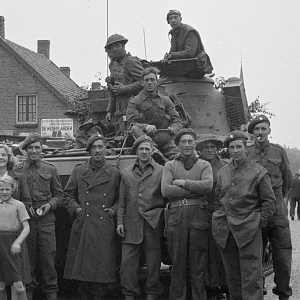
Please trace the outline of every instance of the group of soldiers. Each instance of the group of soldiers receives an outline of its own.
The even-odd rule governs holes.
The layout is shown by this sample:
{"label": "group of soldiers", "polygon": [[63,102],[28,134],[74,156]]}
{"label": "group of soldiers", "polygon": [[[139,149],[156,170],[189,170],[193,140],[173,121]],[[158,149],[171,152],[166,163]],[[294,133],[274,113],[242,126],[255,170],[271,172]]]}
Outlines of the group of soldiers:
{"label": "group of soldiers", "polygon": [[[40,268],[42,280],[41,289],[47,300],[56,300],[58,288],[54,263],[56,247],[55,240],[55,220],[54,211],[62,200],[73,221],[64,274],[65,278],[79,281],[79,292],[85,300],[100,300],[107,296],[110,286],[117,281],[118,270],[117,251],[119,238],[122,243],[120,278],[123,294],[126,300],[134,300],[141,294],[138,280],[140,256],[144,256],[147,269],[147,278],[145,289],[148,300],[158,300],[163,292],[160,276],[162,235],[165,234],[172,264],[169,300],[185,300],[189,285],[191,298],[205,300],[209,291],[225,293],[233,300],[263,299],[264,289],[262,266],[264,251],[268,240],[272,246],[275,286],[272,291],[282,300],[289,299],[292,293],[290,285],[292,251],[290,230],[283,200],[290,186],[290,173],[287,155],[281,146],[269,142],[270,120],[262,114],[250,122],[248,132],[253,135],[254,143],[247,148],[247,134],[235,130],[226,137],[224,144],[232,159],[228,164],[219,158],[218,153],[224,143],[218,137],[210,135],[197,142],[197,135],[192,128],[182,128],[181,121],[172,101],[158,92],[158,69],[151,67],[144,70],[139,59],[126,53],[125,46],[128,40],[122,36],[115,34],[108,39],[105,49],[111,60],[110,67],[111,74],[107,81],[110,91],[110,99],[106,117],[109,122],[113,115],[118,118],[118,130],[124,133],[126,123],[131,124],[135,140],[132,151],[137,155],[135,163],[120,171],[106,162],[106,138],[99,133],[91,135],[85,148],[91,155],[89,160],[75,167],[63,192],[56,167],[42,160],[42,139],[37,133],[27,136],[22,146],[27,155],[26,161],[19,171],[25,175],[29,187],[31,203],[28,207],[31,217],[29,222],[31,231],[27,239],[31,276],[31,282],[27,284],[27,298],[31,300],[37,287],[36,270]],[[202,75],[212,72],[212,66],[203,46],[199,33],[192,27],[181,23],[181,13],[175,9],[167,13],[167,21],[171,26],[171,51],[164,56],[162,64],[171,59],[197,57],[198,65],[195,71]],[[162,140],[156,137],[157,130],[167,130],[168,136]],[[164,167],[154,161],[155,155],[164,156]],[[37,214],[39,208],[42,212]]]}

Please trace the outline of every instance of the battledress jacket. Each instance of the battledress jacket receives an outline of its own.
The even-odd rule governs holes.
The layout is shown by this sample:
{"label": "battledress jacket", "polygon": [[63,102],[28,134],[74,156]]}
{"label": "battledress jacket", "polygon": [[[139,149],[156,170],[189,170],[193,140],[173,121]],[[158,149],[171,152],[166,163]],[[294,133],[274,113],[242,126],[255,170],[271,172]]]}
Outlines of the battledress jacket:
{"label": "battledress jacket", "polygon": [[125,231],[125,237],[122,241],[123,243],[140,244],[143,240],[144,219],[146,220],[153,229],[158,233],[162,232],[163,221],[164,199],[161,193],[162,167],[153,160],[152,160],[143,174],[139,169],[138,162],[122,170],[121,175],[120,195],[118,204],[117,219],[118,225],[124,225]]}
{"label": "battledress jacket", "polygon": [[166,129],[171,126],[175,132],[179,131],[182,127],[180,118],[178,112],[177,112],[173,103],[169,97],[161,95],[158,91],[154,96],[149,96],[144,90],[134,97],[129,101],[126,113],[128,124],[132,123],[139,128],[145,132],[148,125],[155,125],[157,129]]}
{"label": "battledress jacket", "polygon": [[[113,283],[116,279],[116,252],[117,244],[114,220],[109,217],[107,212],[104,211],[105,208],[113,208],[116,212],[119,189],[119,171],[107,162],[105,162],[102,168],[95,174],[91,167],[89,161],[75,167],[72,172],[64,191],[64,204],[68,212],[74,219],[71,231],[69,246],[65,268],[64,277],[68,279],[73,279],[83,281],[105,283]],[[78,216],[74,216],[76,208],[83,208]]]}
{"label": "battledress jacket", "polygon": [[126,114],[126,110],[128,101],[130,97],[138,94],[143,88],[142,78],[143,68],[140,61],[136,57],[132,57],[130,53],[126,53],[125,55],[117,59],[112,61],[109,66],[110,72],[110,76],[111,80],[115,82],[119,82],[125,85],[123,92],[117,95],[111,95],[108,105],[107,112],[115,113],[116,118]]}
{"label": "battledress jacket", "polygon": [[212,222],[213,235],[217,243],[224,249],[230,232],[231,231],[239,248],[241,248],[251,242],[255,236],[258,229],[266,226],[269,217],[272,216],[275,210],[275,197],[267,170],[255,162],[247,159],[244,164],[240,166],[236,166],[233,161],[221,168],[217,175],[218,182],[215,193],[216,197],[216,208],[220,208],[213,213]]}

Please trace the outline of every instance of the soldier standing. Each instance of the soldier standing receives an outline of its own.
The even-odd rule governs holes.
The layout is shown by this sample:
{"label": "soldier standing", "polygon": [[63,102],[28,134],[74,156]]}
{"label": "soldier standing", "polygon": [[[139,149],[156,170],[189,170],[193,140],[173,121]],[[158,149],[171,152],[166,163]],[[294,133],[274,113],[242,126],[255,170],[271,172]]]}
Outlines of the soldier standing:
{"label": "soldier standing", "polygon": [[57,281],[57,273],[55,267],[56,244],[55,231],[55,218],[54,211],[62,201],[62,187],[56,167],[49,163],[42,160],[41,156],[42,152],[42,139],[38,132],[27,136],[22,145],[22,150],[25,150],[27,154],[27,159],[19,171],[25,175],[28,185],[32,202],[32,206],[36,213],[34,217],[29,220],[30,232],[27,238],[27,242],[30,265],[32,282],[26,286],[28,300],[32,300],[34,292],[38,285],[36,272],[39,267],[42,278],[41,290],[46,296],[46,300],[56,300],[58,288]]}
{"label": "soldier standing", "polygon": [[208,271],[207,286],[209,287],[208,291],[211,295],[223,293],[228,293],[228,289],[225,271],[222,260],[218,244],[217,244],[212,235],[212,215],[214,211],[214,200],[215,190],[217,182],[217,173],[226,163],[219,158],[218,153],[223,144],[222,140],[219,139],[216,135],[210,134],[204,134],[200,136],[196,148],[201,153],[200,158],[207,161],[211,164],[213,173],[213,188],[211,192],[207,193],[208,207],[207,207],[209,226],[208,254]]}
{"label": "soldier standing", "polygon": [[251,121],[248,127],[248,132],[254,136],[254,144],[248,148],[249,157],[267,169],[271,177],[272,186],[276,199],[276,209],[274,214],[270,219],[266,228],[263,233],[264,237],[264,249],[268,238],[272,246],[273,269],[275,273],[274,280],[276,285],[273,289],[273,293],[279,296],[279,300],[287,300],[292,294],[292,290],[289,284],[291,273],[292,251],[291,235],[288,218],[285,213],[285,205],[283,199],[286,195],[289,189],[290,183],[290,174],[288,157],[284,149],[280,145],[269,142],[269,135],[271,131],[269,119],[264,115],[259,115]]}
{"label": "soldier standing", "polygon": [[173,160],[166,163],[163,169],[162,188],[162,193],[164,197],[168,199],[165,216],[167,238],[168,246],[172,262],[171,275],[171,283],[169,297],[170,300],[185,300],[187,287],[186,278],[186,274],[187,266],[189,266],[191,281],[191,295],[193,300],[206,300],[205,279],[207,262],[208,242],[208,227],[207,200],[205,194],[211,191],[213,184],[213,177],[211,165],[206,161],[199,159],[195,156],[195,146],[196,134],[194,130],[190,128],[186,128],[179,131],[175,137],[175,141],[180,151],[180,155]]}
{"label": "soldier standing", "polygon": [[149,137],[144,135],[138,138],[133,145],[133,150],[137,155],[137,159],[134,164],[124,169],[121,173],[121,177],[120,196],[118,206],[118,221],[117,232],[122,238],[121,283],[126,300],[133,300],[141,293],[138,284],[139,258],[142,252],[144,253],[148,275],[145,288],[147,295],[147,300],[156,300],[163,291],[159,278],[161,259],[161,250],[160,241],[162,237],[164,200],[161,191],[162,166],[156,163],[151,157],[153,150],[153,141]]}
{"label": "soldier standing", "polygon": [[217,185],[215,193],[215,201],[216,207],[212,219],[213,235],[219,246],[227,277],[230,299],[244,300],[263,300],[262,250],[262,239],[261,228],[265,227],[270,216],[274,213],[275,207],[275,198],[267,170],[247,157],[247,153],[246,142],[248,138],[246,134],[240,131],[234,131],[224,140],[224,145],[228,150],[232,160],[229,164],[220,169],[217,175]]}
{"label": "soldier standing", "polygon": [[111,61],[109,65],[110,73],[110,77],[106,79],[111,92],[107,110],[106,120],[110,121],[113,114],[118,120],[119,128],[116,129],[117,133],[124,133],[125,129],[126,113],[127,104],[130,97],[138,94],[143,89],[142,78],[143,67],[139,59],[126,52],[125,45],[128,41],[125,37],[119,34],[114,34],[109,37],[105,46],[106,51],[109,55]]}
{"label": "soldier standing", "polygon": [[119,171],[108,163],[105,159],[105,152],[106,150],[104,137],[98,134],[94,134],[89,138],[86,150],[91,153],[91,158],[83,164],[75,166],[65,188],[64,204],[70,215],[75,218],[72,227],[65,269],[64,276],[65,278],[79,281],[79,291],[85,300],[99,300],[106,296],[108,285],[116,282],[116,278],[117,266],[116,262],[117,256],[117,238],[114,220],[116,216],[117,204],[119,188]]}

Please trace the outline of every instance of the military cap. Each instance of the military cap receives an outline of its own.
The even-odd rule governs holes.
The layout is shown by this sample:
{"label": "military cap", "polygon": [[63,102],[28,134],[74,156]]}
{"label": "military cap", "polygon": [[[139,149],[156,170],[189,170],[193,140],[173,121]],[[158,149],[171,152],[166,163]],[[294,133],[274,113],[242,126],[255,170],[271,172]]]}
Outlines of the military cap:
{"label": "military cap", "polygon": [[109,49],[112,44],[116,43],[120,42],[118,43],[126,44],[128,41],[128,39],[121,35],[116,33],[116,34],[111,35],[107,40],[105,47],[103,48],[108,49]]}
{"label": "military cap", "polygon": [[254,130],[254,128],[257,124],[262,123],[267,123],[270,127],[270,122],[267,116],[266,116],[262,114],[255,117],[255,118],[251,120],[248,126],[248,132],[252,134]]}
{"label": "military cap", "polygon": [[21,146],[21,150],[26,150],[29,145],[36,142],[40,142],[42,145],[43,140],[40,134],[38,133],[30,133],[25,139],[23,142]]}
{"label": "military cap", "polygon": [[168,24],[169,24],[169,17],[172,15],[176,15],[181,16],[181,15],[180,11],[173,9],[168,11],[166,19]]}
{"label": "military cap", "polygon": [[225,138],[224,145],[227,149],[229,147],[229,143],[232,141],[238,140],[242,140],[247,141],[248,139],[248,138],[247,134],[241,131],[233,131]]}
{"label": "military cap", "polygon": [[176,145],[178,145],[180,140],[181,136],[186,134],[191,135],[193,136],[196,141],[197,136],[196,138],[196,132],[191,128],[184,128],[182,129],[177,133],[175,137],[175,141]]}
{"label": "military cap", "polygon": [[196,140],[197,144],[196,149],[198,150],[202,147],[205,142],[214,142],[218,148],[221,148],[223,144],[223,141],[217,136],[213,134],[200,134],[198,137],[197,142]]}
{"label": "military cap", "polygon": [[137,149],[140,144],[144,142],[148,142],[152,145],[153,145],[153,141],[150,136],[145,135],[141,135],[143,136],[138,137],[135,141],[133,145],[132,152],[135,153],[136,153]]}
{"label": "military cap", "polygon": [[86,148],[86,151],[90,152],[92,146],[95,141],[100,140],[104,140],[102,141],[106,142],[105,137],[102,135],[98,133],[92,135],[91,136],[88,140]]}

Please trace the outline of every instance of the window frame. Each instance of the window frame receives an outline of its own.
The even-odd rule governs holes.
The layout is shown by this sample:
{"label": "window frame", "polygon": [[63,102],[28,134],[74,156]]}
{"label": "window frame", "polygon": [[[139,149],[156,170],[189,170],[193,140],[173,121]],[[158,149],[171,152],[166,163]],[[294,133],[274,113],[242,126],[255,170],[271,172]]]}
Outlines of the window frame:
{"label": "window frame", "polygon": [[[23,125],[32,124],[37,125],[38,123],[38,99],[37,94],[18,94],[20,95],[16,95],[16,124],[19,125]],[[19,121],[19,99],[22,97],[35,97],[35,112],[36,118],[35,116],[35,121]]]}

